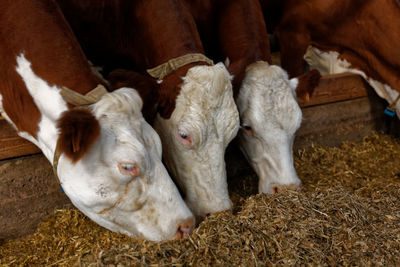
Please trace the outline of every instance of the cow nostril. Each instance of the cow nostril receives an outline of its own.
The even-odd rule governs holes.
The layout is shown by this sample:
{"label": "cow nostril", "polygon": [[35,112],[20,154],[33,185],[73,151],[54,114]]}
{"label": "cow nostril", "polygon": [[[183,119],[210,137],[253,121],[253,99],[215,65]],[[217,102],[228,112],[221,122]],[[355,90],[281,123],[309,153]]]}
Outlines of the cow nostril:
{"label": "cow nostril", "polygon": [[205,216],[206,218],[212,215],[210,214],[212,213],[207,213]]}
{"label": "cow nostril", "polygon": [[179,225],[177,231],[175,235],[175,239],[177,240],[179,239],[188,237],[190,233],[194,230],[195,224],[195,223],[194,219],[190,219],[180,224]]}

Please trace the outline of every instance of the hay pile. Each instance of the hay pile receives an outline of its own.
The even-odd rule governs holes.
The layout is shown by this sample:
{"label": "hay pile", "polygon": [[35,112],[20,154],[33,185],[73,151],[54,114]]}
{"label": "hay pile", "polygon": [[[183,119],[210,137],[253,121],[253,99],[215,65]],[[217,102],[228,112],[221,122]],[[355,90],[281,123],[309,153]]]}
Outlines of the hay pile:
{"label": "hay pile", "polygon": [[42,224],[36,233],[24,239],[3,243],[0,248],[0,266],[17,265],[36,266],[40,265],[73,266],[86,266],[167,265],[178,266],[192,264],[196,266],[201,265],[250,266],[311,264],[316,265],[375,265],[392,266],[400,264],[400,141],[388,136],[375,134],[367,137],[360,143],[346,143],[337,148],[324,148],[312,146],[296,153],[295,164],[299,175],[305,185],[301,192],[291,191],[275,195],[261,195],[249,196],[256,186],[254,174],[246,177],[231,191],[238,212],[231,214],[227,212],[211,216],[201,223],[190,237],[184,240],[155,243],[147,241],[140,241],[110,232],[94,224],[75,209],[58,210]]}

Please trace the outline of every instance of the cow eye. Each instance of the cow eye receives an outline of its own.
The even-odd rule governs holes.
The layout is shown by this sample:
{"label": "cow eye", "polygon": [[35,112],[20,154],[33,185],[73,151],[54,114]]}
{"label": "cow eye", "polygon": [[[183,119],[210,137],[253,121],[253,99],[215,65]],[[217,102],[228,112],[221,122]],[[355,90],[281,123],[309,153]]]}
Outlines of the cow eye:
{"label": "cow eye", "polygon": [[242,125],[242,127],[246,133],[247,133],[253,136],[254,134],[253,129],[248,125],[244,125],[246,124]]}
{"label": "cow eye", "polygon": [[140,170],[139,167],[136,162],[120,162],[118,165],[119,169],[121,173],[130,175],[134,177],[138,176],[140,174]]}
{"label": "cow eye", "polygon": [[243,128],[247,131],[251,131],[252,129],[250,126],[246,125],[244,125]]}
{"label": "cow eye", "polygon": [[192,141],[188,133],[182,130],[178,130],[178,134],[181,141],[182,142],[187,145],[192,145]]}
{"label": "cow eye", "polygon": [[188,136],[185,132],[179,131],[179,134],[182,139],[187,139],[188,137]]}

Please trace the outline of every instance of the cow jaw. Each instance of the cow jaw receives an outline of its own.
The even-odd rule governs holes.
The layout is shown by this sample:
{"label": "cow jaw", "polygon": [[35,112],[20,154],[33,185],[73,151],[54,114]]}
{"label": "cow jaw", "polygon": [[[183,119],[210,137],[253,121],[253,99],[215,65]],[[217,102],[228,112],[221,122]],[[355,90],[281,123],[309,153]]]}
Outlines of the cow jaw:
{"label": "cow jaw", "polygon": [[239,125],[238,112],[232,94],[231,78],[222,63],[212,66],[198,66],[191,68],[183,79],[181,90],[176,100],[176,107],[169,119],[164,119],[158,115],[154,125],[162,140],[163,146],[163,157],[167,166],[184,193],[186,202],[197,217],[203,217],[208,214],[230,209],[232,205],[228,193],[224,156],[225,148],[237,133]]}
{"label": "cow jaw", "polygon": [[[73,160],[62,153],[59,159],[57,173],[64,191],[78,208],[97,223],[113,231],[157,241],[167,239],[173,239],[180,230],[184,233],[190,230],[194,222],[194,217],[180,196],[178,191],[161,162],[161,141],[155,132],[144,120],[140,112],[142,105],[141,99],[135,90],[128,88],[124,88],[103,96],[99,102],[91,106],[86,112],[93,114],[94,120],[99,121],[100,133],[85,153],[77,159]],[[38,133],[36,138],[26,132],[19,132],[20,135],[35,143],[42,150],[49,161],[53,161],[57,140],[61,136],[57,127],[57,122],[63,112],[68,115],[68,108],[60,93],[60,89],[56,85],[51,86],[44,80],[33,72],[30,63],[22,53],[17,59],[16,71],[21,77],[41,114]],[[119,167],[122,162],[129,170],[129,163],[135,163],[141,171],[139,175],[130,175],[121,171]]]}
{"label": "cow jaw", "polygon": [[296,101],[295,96],[295,89],[297,85],[297,78],[289,81],[286,72],[279,67],[270,65],[265,62],[258,62],[251,65],[248,69],[237,99],[237,103],[241,119],[241,124],[242,128],[239,134],[239,143],[241,149],[259,177],[259,193],[273,193],[278,191],[285,187],[297,187],[300,183],[293,164],[292,146],[295,132],[300,126],[302,117],[301,110]]}

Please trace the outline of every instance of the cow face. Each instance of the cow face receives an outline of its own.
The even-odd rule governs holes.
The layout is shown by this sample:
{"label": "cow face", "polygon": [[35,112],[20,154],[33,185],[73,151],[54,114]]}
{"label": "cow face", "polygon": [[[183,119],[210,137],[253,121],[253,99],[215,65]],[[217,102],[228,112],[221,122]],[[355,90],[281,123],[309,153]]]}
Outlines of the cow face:
{"label": "cow face", "polygon": [[259,177],[259,193],[274,193],[286,187],[296,188],[300,183],[293,165],[292,146],[295,132],[300,126],[302,115],[301,110],[295,99],[295,89],[297,85],[297,79],[289,80],[286,72],[279,67],[270,65],[265,62],[257,62],[250,66],[243,81],[237,101],[239,111],[241,120],[241,129],[239,135],[239,143],[241,149]]}
{"label": "cow face", "polygon": [[21,77],[41,114],[38,131],[35,135],[20,131],[18,134],[35,143],[52,163],[57,146],[59,156],[57,175],[64,190],[75,206],[98,224],[113,231],[156,241],[181,237],[189,234],[194,226],[194,217],[180,196],[176,187],[161,162],[161,144],[158,135],[144,120],[141,112],[142,101],[137,92],[130,88],[123,88],[106,94],[96,103],[87,108],[77,108],[69,110],[60,93],[60,88],[55,85],[51,85],[33,72],[30,63],[22,53],[17,59],[16,71]]}
{"label": "cow face", "polygon": [[164,148],[164,160],[179,185],[184,192],[186,202],[194,213],[201,218],[208,214],[230,209],[232,205],[228,193],[224,155],[224,151],[228,144],[235,136],[239,127],[239,118],[232,94],[231,77],[222,63],[212,66],[198,66],[190,68],[183,80],[180,92],[176,100],[176,107],[169,119],[164,119],[158,115],[154,124],[155,128],[160,135]]}
{"label": "cow face", "polygon": [[[113,231],[157,241],[186,235],[193,229],[194,221],[192,214],[182,199],[161,161],[161,142],[155,131],[146,123],[141,114],[142,102],[136,91],[128,88],[123,88],[106,95],[97,103],[92,106],[90,111],[67,111],[62,114],[58,124],[60,132],[59,144],[61,151],[58,168],[58,176],[64,190],[75,206],[98,224]],[[79,141],[87,143],[87,139],[83,137],[85,133],[94,131],[96,121],[99,129],[98,136],[85,154],[74,159],[74,154],[79,153],[79,149],[85,149],[84,144],[80,145]],[[86,112],[88,117],[92,116],[91,123],[89,118],[82,123],[82,129],[75,129],[73,134],[69,133],[73,127],[80,127],[77,121],[82,121],[83,114],[72,114],[76,112]]]}

